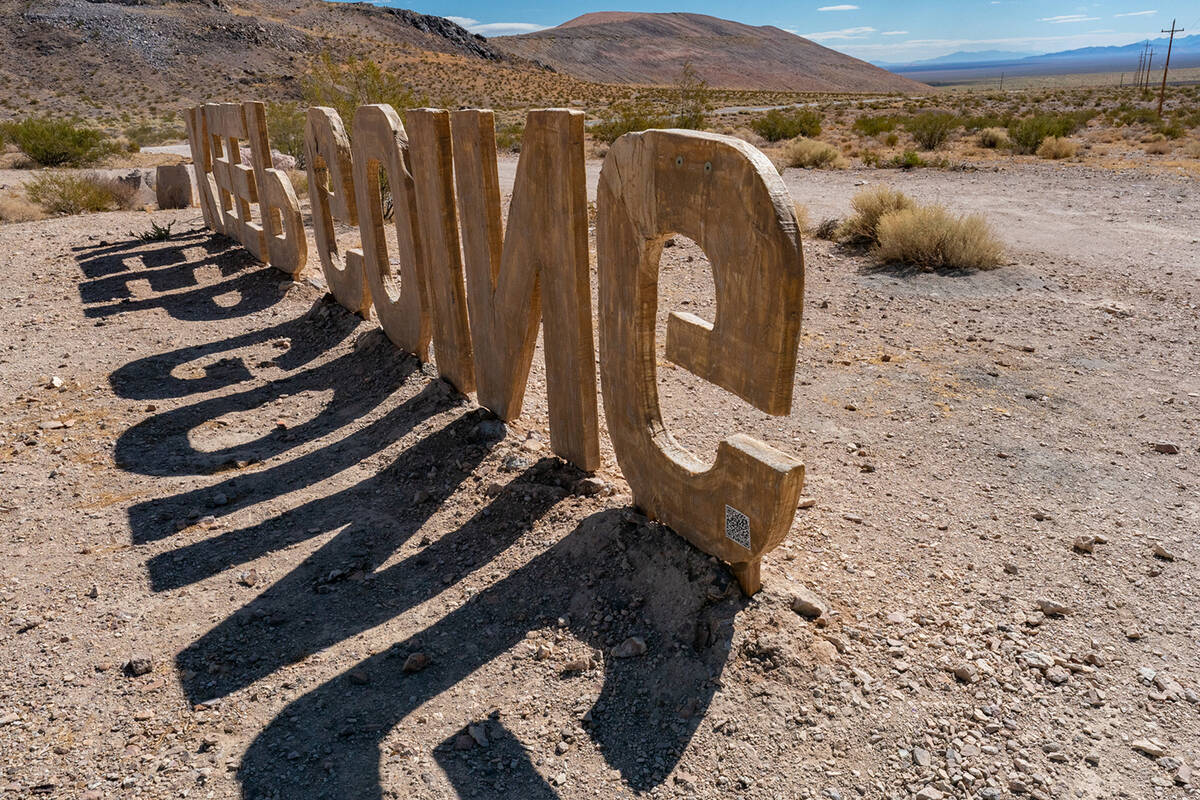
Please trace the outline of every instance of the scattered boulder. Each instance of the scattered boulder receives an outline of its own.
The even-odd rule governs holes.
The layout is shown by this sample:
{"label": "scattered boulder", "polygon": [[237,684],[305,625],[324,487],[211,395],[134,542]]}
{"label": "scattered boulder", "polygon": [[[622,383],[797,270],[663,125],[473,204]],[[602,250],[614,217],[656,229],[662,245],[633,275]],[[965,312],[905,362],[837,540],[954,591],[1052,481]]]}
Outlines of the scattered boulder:
{"label": "scattered boulder", "polygon": [[791,607],[793,611],[810,620],[817,620],[827,616],[829,612],[828,602],[823,598],[805,587],[800,587],[795,590],[791,603]]}
{"label": "scattered boulder", "polygon": [[630,636],[612,650],[613,657],[618,658],[628,658],[643,655],[647,650],[647,646],[645,642],[641,637],[635,636]]}
{"label": "scattered boulder", "polygon": [[157,204],[160,209],[180,209],[192,207],[195,194],[193,188],[193,175],[191,166],[184,164],[164,165],[156,167],[155,190]]}
{"label": "scattered boulder", "polygon": [[152,671],[153,667],[153,660],[151,655],[147,653],[138,653],[131,656],[124,666],[124,671],[130,676],[135,677],[145,675]]}

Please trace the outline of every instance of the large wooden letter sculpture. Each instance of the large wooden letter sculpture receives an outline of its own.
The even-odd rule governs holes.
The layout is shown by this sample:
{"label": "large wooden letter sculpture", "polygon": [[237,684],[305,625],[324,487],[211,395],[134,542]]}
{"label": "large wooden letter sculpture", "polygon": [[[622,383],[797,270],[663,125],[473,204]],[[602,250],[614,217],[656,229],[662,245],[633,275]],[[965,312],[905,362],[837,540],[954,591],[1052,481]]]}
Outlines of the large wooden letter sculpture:
{"label": "large wooden letter sculpture", "polygon": [[412,109],[407,112],[411,172],[416,198],[426,291],[427,307],[433,318],[433,344],[439,375],[464,394],[476,388],[454,190],[449,113],[439,109]]}
{"label": "large wooden letter sculpture", "polygon": [[[306,263],[307,246],[299,204],[290,181],[282,171],[272,168],[265,118],[265,106],[260,102],[247,102],[240,104],[209,104],[201,107],[202,124],[197,124],[195,109],[189,116],[189,132],[199,135],[191,144],[206,223],[218,232],[236,239],[257,258],[294,277],[299,275]],[[242,164],[241,141],[246,141],[251,151],[251,165]],[[252,203],[259,206],[259,222],[253,219]],[[208,174],[211,169],[213,184],[208,184]]]}
{"label": "large wooden letter sculpture", "polygon": [[371,295],[364,273],[362,250],[352,250],[343,257],[339,249],[334,222],[358,226],[358,217],[352,169],[353,163],[349,140],[340,117],[332,108],[312,107],[308,109],[305,133],[305,148],[315,240],[323,271],[331,293],[343,307],[364,317],[369,314]]}
{"label": "large wooden letter sculpture", "polygon": [[183,111],[195,175],[198,198],[205,226],[214,232],[223,233],[223,221],[216,203],[217,188],[212,176],[212,163],[210,141],[203,106],[196,106]]}
{"label": "large wooden letter sculpture", "polygon": [[697,375],[724,388],[772,415],[789,412],[803,301],[803,259],[793,205],[777,172],[760,152],[740,140],[696,132],[652,131],[622,136],[612,147],[604,162],[599,182],[597,234],[601,369],[606,417],[617,460],[632,490],[635,503],[709,553],[729,562],[747,594],[759,590],[761,556],[785,539],[803,486],[803,466],[798,460],[748,436],[738,433],[721,442],[711,469],[675,441],[662,421],[657,395],[655,333],[659,260],[664,239],[675,233],[693,238],[705,251],[713,267],[717,310],[712,324],[690,315],[672,314],[668,321],[666,357]]}
{"label": "large wooden letter sculpture", "polygon": [[[413,181],[408,164],[408,140],[403,124],[394,109],[387,105],[363,105],[356,111],[353,124],[353,171],[362,250],[347,252],[348,263],[361,255],[363,271],[380,325],[388,337],[396,346],[423,361],[428,361],[431,327],[424,297],[424,270]],[[399,265],[398,277],[392,271],[385,234],[380,181],[380,170],[385,173],[392,196]]]}
{"label": "large wooden letter sculpture", "polygon": [[494,122],[491,111],[467,110],[452,113],[454,171],[457,182],[478,398],[479,403],[507,421],[520,416],[540,319],[545,319],[544,345],[552,448],[556,454],[588,472],[600,464],[589,270],[583,113],[569,110],[537,110],[528,114],[505,236],[502,230]]}

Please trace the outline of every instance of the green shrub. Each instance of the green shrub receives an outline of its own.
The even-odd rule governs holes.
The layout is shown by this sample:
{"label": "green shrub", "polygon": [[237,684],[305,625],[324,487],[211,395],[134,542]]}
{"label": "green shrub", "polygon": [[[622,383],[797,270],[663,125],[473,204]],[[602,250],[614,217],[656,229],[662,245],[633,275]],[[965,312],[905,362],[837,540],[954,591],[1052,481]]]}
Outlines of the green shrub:
{"label": "green shrub", "polygon": [[844,168],[848,164],[836,147],[825,142],[801,137],[797,137],[784,146],[781,155],[782,164],[786,167],[836,169]]}
{"label": "green shrub", "polygon": [[113,178],[108,178],[92,173],[76,173],[61,171],[48,171],[40,173],[24,185],[29,200],[39,205],[49,213],[69,215],[132,208],[135,201],[135,190]]}
{"label": "green shrub", "polygon": [[981,215],[955,217],[940,206],[918,207],[886,212],[878,221],[876,232],[877,244],[873,252],[881,262],[908,264],[929,270],[947,268],[970,269],[993,269],[1002,263],[1004,254],[1003,247]]}
{"label": "green shrub", "polygon": [[495,138],[498,151],[505,152],[520,153],[524,131],[524,122],[518,122],[496,126]]}
{"label": "green shrub", "polygon": [[73,120],[47,117],[28,117],[5,125],[7,135],[32,161],[41,166],[84,166],[94,163],[112,152],[114,147],[103,132],[80,124]]}
{"label": "green shrub", "polygon": [[669,126],[669,121],[655,110],[651,104],[643,100],[635,100],[615,104],[612,110],[614,115],[588,128],[594,138],[609,144],[626,133],[656,128],[663,128]]}
{"label": "green shrub", "polygon": [[1096,115],[1094,111],[1088,110],[1063,114],[1040,114],[1023,118],[1012,123],[1009,128],[1009,134],[1016,152],[1024,154],[1036,153],[1043,140],[1049,137],[1068,137]]}
{"label": "green shrub", "polygon": [[[285,102],[268,102],[266,106],[266,119],[270,146],[275,150],[295,158],[298,167],[305,167],[305,150],[304,141],[306,121],[306,110],[297,103]],[[353,119],[342,118],[344,125],[349,129]]]}
{"label": "green shrub", "polygon": [[711,91],[706,81],[702,80],[690,61],[685,63],[674,87],[677,94],[674,123],[677,128],[700,130],[704,128],[706,123],[706,113],[711,106]]}
{"label": "green shrub", "polygon": [[906,124],[906,128],[913,136],[916,141],[923,149],[934,150],[941,146],[960,123],[956,116],[947,112],[929,111],[910,117]]}
{"label": "green shrub", "polygon": [[177,127],[171,126],[156,126],[150,123],[140,123],[135,125],[130,125],[124,128],[123,134],[130,144],[130,152],[135,152],[144,147],[157,145],[184,138],[184,132]]}
{"label": "green shrub", "polygon": [[903,193],[883,185],[879,185],[862,190],[852,198],[851,206],[855,214],[842,223],[836,232],[836,239],[844,243],[863,245],[877,243],[877,229],[880,218],[886,214],[916,207],[915,202]]}
{"label": "green shrub", "polygon": [[768,141],[775,142],[802,136],[812,138],[821,135],[821,113],[814,109],[797,109],[785,112],[779,109],[772,109],[762,116],[752,121],[749,126],[759,135]]}
{"label": "green shrub", "polygon": [[403,118],[406,109],[426,105],[424,99],[397,77],[401,72],[387,70],[371,59],[351,56],[344,62],[336,62],[326,50],[318,58],[302,82],[303,106],[330,106],[339,113],[347,132],[351,132],[354,113],[363,104],[388,104]]}
{"label": "green shrub", "polygon": [[853,122],[852,130],[865,136],[876,136],[882,133],[894,131],[897,125],[895,117],[885,115],[879,116],[860,116]]}

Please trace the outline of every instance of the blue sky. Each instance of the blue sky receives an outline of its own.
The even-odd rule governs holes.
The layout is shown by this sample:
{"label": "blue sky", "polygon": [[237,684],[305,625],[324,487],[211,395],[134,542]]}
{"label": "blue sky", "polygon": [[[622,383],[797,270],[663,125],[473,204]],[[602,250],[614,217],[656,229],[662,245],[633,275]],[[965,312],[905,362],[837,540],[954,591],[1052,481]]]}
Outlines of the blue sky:
{"label": "blue sky", "polygon": [[776,4],[736,2],[732,0],[682,0],[641,3],[616,0],[610,4],[591,0],[567,0],[555,4],[505,0],[374,0],[381,5],[394,5],[454,19],[469,29],[487,36],[525,32],[555,25],[589,11],[614,10],[639,11],[688,11],[732,19],[749,24],[777,26],[860,58],[878,61],[904,61],[938,56],[960,50],[1000,50],[1037,53],[1101,45],[1126,44],[1146,38],[1156,38],[1175,16],[1185,26],[1198,11],[1194,0],[1163,2],[1133,0],[1081,3],[1022,0],[910,0],[906,2],[863,0]]}

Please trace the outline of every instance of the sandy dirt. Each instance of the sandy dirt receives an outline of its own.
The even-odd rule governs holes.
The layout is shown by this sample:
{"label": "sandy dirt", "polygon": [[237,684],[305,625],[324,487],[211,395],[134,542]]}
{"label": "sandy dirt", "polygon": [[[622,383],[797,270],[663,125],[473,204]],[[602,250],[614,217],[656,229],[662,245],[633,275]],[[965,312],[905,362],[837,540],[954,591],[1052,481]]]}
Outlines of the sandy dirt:
{"label": "sandy dirt", "polygon": [[[325,299],[314,254],[308,281],[293,284],[228,241],[207,235],[196,212],[123,212],[0,226],[0,475],[0,798],[736,797],[741,798],[1180,798],[1194,795],[1200,763],[1200,483],[1200,193],[1194,181],[1048,164],[982,172],[788,171],[785,181],[815,219],[845,215],[858,183],[885,181],[920,199],[986,214],[1010,248],[1010,264],[987,274],[938,274],[874,268],[868,258],[819,240],[805,242],[807,298],[793,414],[771,419],[663,362],[660,379],[664,410],[677,436],[706,458],[723,435],[745,430],[805,459],[812,507],[799,510],[789,540],[765,560],[763,593],[746,600],[725,569],[632,509],[606,438],[603,469],[591,480],[549,457],[541,364],[536,360],[524,417],[506,430],[363,322]],[[712,316],[712,284],[701,252],[683,239],[663,252],[661,308]],[[169,242],[132,242],[151,220],[176,222]],[[812,591],[827,610],[815,621],[792,609]]]}

